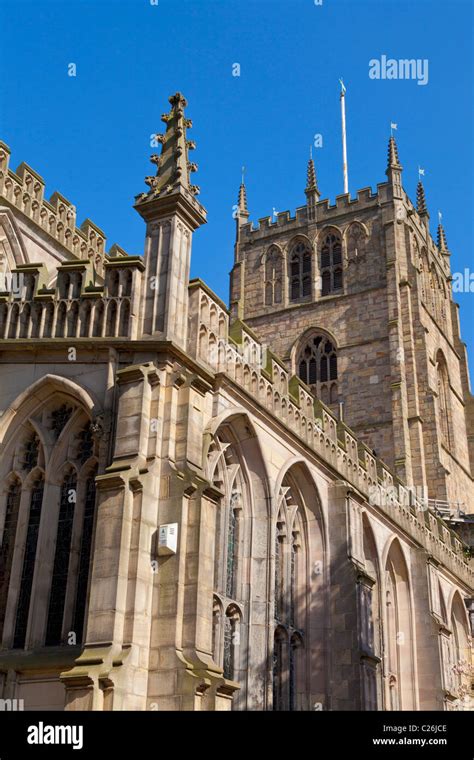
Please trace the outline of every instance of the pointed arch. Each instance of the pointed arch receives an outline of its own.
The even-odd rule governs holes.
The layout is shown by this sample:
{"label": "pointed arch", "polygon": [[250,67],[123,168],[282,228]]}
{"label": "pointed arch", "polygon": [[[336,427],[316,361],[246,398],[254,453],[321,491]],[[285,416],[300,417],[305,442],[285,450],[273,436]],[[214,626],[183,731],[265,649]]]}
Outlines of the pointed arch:
{"label": "pointed arch", "polygon": [[107,310],[106,325],[106,329],[105,333],[107,336],[114,337],[117,332],[117,303],[114,299],[108,302]]}
{"label": "pointed arch", "polygon": [[0,532],[0,644],[2,640],[12,565],[17,529],[20,505],[22,484],[18,476],[14,475],[7,479],[6,507]]}
{"label": "pointed arch", "polygon": [[[274,709],[287,709],[306,710],[311,709],[310,698],[325,703],[327,684],[326,653],[328,645],[325,623],[328,608],[326,539],[321,502],[317,486],[305,461],[295,457],[286,462],[277,479],[276,486],[274,525],[275,546],[273,568],[276,606],[274,615],[275,627],[274,647],[280,648],[273,655],[273,693],[278,702],[273,704]],[[283,645],[281,631],[286,632]],[[281,645],[285,651],[280,652]]]}
{"label": "pointed arch", "polygon": [[[268,551],[268,520],[269,494],[264,462],[258,439],[249,416],[238,407],[227,411],[210,421],[206,429],[204,444],[204,460],[206,464],[206,476],[216,488],[216,503],[212,511],[214,522],[214,570],[213,607],[209,609],[212,619],[213,650],[217,665],[223,669],[224,677],[240,683],[240,691],[234,697],[235,707],[246,709],[264,709],[268,675],[266,662],[261,659],[261,627],[256,624],[249,612],[254,604],[259,605],[268,597],[268,569],[264,561]],[[268,606],[265,602],[262,607],[263,619],[268,620]],[[270,651],[270,643],[267,639],[266,650]],[[222,606],[216,604],[216,599],[221,600]]]}
{"label": "pointed arch", "polygon": [[93,333],[93,337],[102,337],[104,329],[104,303],[102,299],[99,299],[94,306]]}
{"label": "pointed arch", "polygon": [[392,536],[384,552],[386,556],[385,565],[385,648],[388,653],[388,672],[386,680],[386,701],[387,709],[396,710],[408,710],[417,709],[417,704],[415,687],[416,681],[416,672],[414,654],[414,631],[411,584],[408,566],[401,544],[397,537]]}
{"label": "pointed arch", "polygon": [[79,313],[79,309],[78,302],[74,301],[71,305],[68,311],[67,318],[67,337],[76,337],[78,325]]}
{"label": "pointed arch", "polygon": [[[82,404],[93,417],[103,414],[102,405],[91,389],[85,388],[66,378],[51,374],[48,374],[33,383],[13,400],[5,411],[0,421],[0,445],[7,446],[11,436],[27,417],[34,415],[34,410],[42,406],[45,400],[55,394],[59,393],[69,398],[73,402]],[[10,427],[15,417],[15,428]]]}
{"label": "pointed arch", "polygon": [[381,658],[383,649],[382,644],[381,585],[380,563],[375,536],[370,519],[366,511],[362,512],[362,542],[365,572],[358,575],[357,586],[359,629],[359,643],[361,654],[361,702],[364,710],[375,711],[382,708],[382,681]]}
{"label": "pointed arch", "polygon": [[77,474],[74,468],[68,466],[63,476],[60,491],[60,503],[53,568],[51,582],[47,619],[45,642],[45,646],[58,646],[62,640],[63,619],[67,585],[74,514],[74,510],[77,498]]}
{"label": "pointed arch", "polygon": [[369,235],[367,227],[363,222],[356,220],[348,225],[344,232],[344,238],[348,262],[356,263],[365,256]]}
{"label": "pointed arch", "polygon": [[325,329],[312,328],[306,331],[301,338],[296,341],[292,350],[295,372],[311,389],[314,394],[328,404],[338,404],[338,369],[337,344]]}
{"label": "pointed arch", "polygon": [[15,622],[13,638],[13,648],[24,648],[26,641],[30,614],[30,604],[38,543],[39,530],[43,503],[44,485],[44,475],[40,474],[34,482],[30,491],[28,521],[26,539],[23,551],[23,558],[19,592],[16,607]]}
{"label": "pointed arch", "polygon": [[120,307],[119,330],[119,336],[129,337],[130,310],[130,303],[128,299],[123,299]]}
{"label": "pointed arch", "polygon": [[306,236],[298,235],[289,242],[288,249],[288,269],[289,291],[289,301],[294,302],[305,301],[310,300],[313,294],[313,285],[314,269],[313,260],[314,252],[313,247]]}
{"label": "pointed arch", "polygon": [[264,303],[269,306],[282,303],[283,293],[283,273],[284,259],[282,250],[278,245],[273,244],[264,255],[262,259],[264,274],[263,280],[264,284]]}
{"label": "pointed arch", "polygon": [[20,325],[20,316],[19,318],[20,309],[19,304],[15,302],[11,307],[10,312],[10,320],[8,332],[8,338],[17,338]]}
{"label": "pointed arch", "polygon": [[[62,644],[65,630],[71,630],[72,619],[79,628],[76,644],[81,641],[86,604],[85,597],[89,576],[95,501],[95,481],[97,462],[93,449],[81,435],[85,425],[90,424],[93,412],[101,408],[86,391],[65,378],[46,376],[35,383],[12,403],[8,410],[8,425],[3,429],[2,458],[8,464],[12,463],[19,468],[21,483],[22,534],[13,544],[15,578],[8,576],[8,586],[0,571],[0,605],[4,596],[8,597],[10,626],[4,642],[7,647],[25,648],[40,635],[47,647]],[[14,515],[10,492],[11,473],[6,472],[0,485],[0,525],[6,522],[11,534]],[[81,555],[72,562],[72,541],[74,532],[76,547],[81,540]],[[80,499],[79,522],[75,518],[75,507]],[[81,444],[86,444],[87,456],[81,456]],[[46,595],[49,587],[49,597],[36,592],[44,588]]]}
{"label": "pointed arch", "polygon": [[67,306],[65,301],[61,301],[57,307],[55,337],[65,337],[66,317],[67,310]]}
{"label": "pointed arch", "polygon": [[334,226],[329,226],[320,231],[318,238],[319,262],[319,268],[321,280],[321,296],[325,296],[334,293],[340,293],[343,289],[343,246],[342,248],[343,237],[340,230]]}
{"label": "pointed arch", "polygon": [[[25,264],[29,261],[23,239],[13,213],[8,207],[0,206],[0,271],[7,272],[11,271],[20,265]],[[3,260],[3,270],[2,267],[2,258]]]}

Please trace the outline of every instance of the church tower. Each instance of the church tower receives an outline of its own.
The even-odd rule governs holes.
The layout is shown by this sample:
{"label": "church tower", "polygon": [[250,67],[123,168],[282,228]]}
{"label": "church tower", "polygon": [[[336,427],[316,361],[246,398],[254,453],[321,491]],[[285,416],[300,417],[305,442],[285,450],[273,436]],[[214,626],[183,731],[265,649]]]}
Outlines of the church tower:
{"label": "church tower", "polygon": [[309,162],[305,192],[307,201],[292,217],[288,211],[279,213],[274,223],[269,217],[260,219],[257,226],[241,219],[230,290],[232,312],[246,322],[264,343],[284,359],[290,371],[298,375],[325,404],[395,471],[398,477],[432,499],[471,512],[473,497],[473,398],[470,392],[465,347],[461,339],[456,304],[452,301],[450,259],[444,229],[439,227],[437,244],[430,235],[428,209],[423,184],[418,184],[416,206],[404,191],[397,145],[393,135],[388,144],[387,181],[378,185],[376,194],[369,187],[358,191],[355,199],[348,194],[338,195],[334,206],[320,197],[313,160]]}

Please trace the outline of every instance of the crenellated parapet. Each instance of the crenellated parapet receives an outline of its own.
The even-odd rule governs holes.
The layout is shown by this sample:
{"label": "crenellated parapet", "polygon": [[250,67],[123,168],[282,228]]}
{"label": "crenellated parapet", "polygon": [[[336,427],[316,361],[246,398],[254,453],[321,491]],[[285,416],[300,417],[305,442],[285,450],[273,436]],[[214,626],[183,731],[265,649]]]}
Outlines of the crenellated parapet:
{"label": "crenellated parapet", "polygon": [[113,246],[107,255],[106,250],[106,237],[103,231],[89,219],[84,220],[80,226],[76,226],[76,210],[74,205],[56,190],[47,201],[45,197],[45,183],[42,177],[27,164],[22,162],[14,172],[9,166],[11,150],[4,142],[0,141],[0,198],[19,211],[77,258],[92,262],[97,272],[103,276],[104,263],[109,256],[113,257],[126,255],[125,251],[117,246]]}
{"label": "crenellated parapet", "polygon": [[9,289],[0,293],[0,339],[95,338],[110,337],[137,338],[139,333],[138,315],[144,265],[140,256],[118,256],[104,261],[103,276],[98,283],[92,260],[78,260],[64,261],[57,269],[57,275],[53,283],[47,284],[50,277],[43,263],[22,265],[13,270],[11,280],[5,282]]}
{"label": "crenellated parapet", "polygon": [[471,583],[474,575],[467,562],[462,543],[454,532],[390,471],[383,461],[376,457],[348,426],[337,419],[328,407],[315,397],[299,377],[290,375],[285,364],[261,343],[253,331],[239,319],[230,324],[228,309],[200,279],[190,282],[190,323],[188,352],[216,373],[221,374],[237,384],[256,402],[277,418],[323,460],[337,475],[339,483],[345,485],[384,513],[424,548],[428,554],[449,567],[461,577]]}

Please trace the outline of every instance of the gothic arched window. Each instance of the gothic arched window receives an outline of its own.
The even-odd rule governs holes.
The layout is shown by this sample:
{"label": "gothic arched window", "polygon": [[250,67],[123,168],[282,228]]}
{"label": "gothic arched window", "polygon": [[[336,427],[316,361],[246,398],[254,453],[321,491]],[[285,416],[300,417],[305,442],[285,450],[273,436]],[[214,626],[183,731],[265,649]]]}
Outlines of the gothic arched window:
{"label": "gothic arched window", "polygon": [[61,639],[65,600],[68,577],[69,562],[74,515],[77,493],[77,483],[75,474],[71,473],[64,479],[60,493],[60,504],[53,571],[52,575],[45,642],[46,646],[61,644]]}
{"label": "gothic arched window", "polygon": [[323,296],[335,292],[341,291],[343,287],[342,254],[342,244],[340,235],[336,233],[331,233],[325,236],[321,249],[320,262],[321,283],[322,281],[321,294]]}
{"label": "gothic arched window", "polygon": [[233,445],[217,437],[211,447],[208,457],[211,464],[210,476],[215,485],[223,494],[216,512],[216,521],[214,559],[213,634],[213,654],[215,662],[223,669],[224,677],[230,680],[238,681],[240,669],[239,658],[242,584],[239,579],[241,572],[241,550],[243,538],[243,510],[246,498],[247,489],[239,460],[239,454]]}
{"label": "gothic arched window", "polygon": [[[40,412],[35,406],[34,426],[28,415],[18,427],[17,435],[11,435],[2,461],[7,467],[0,500],[0,530],[0,621],[11,608],[13,618],[4,629],[3,646],[23,649],[39,639],[41,621],[45,618],[44,646],[62,645],[63,632],[70,631],[73,623],[76,640],[67,643],[80,643],[84,626],[94,518],[96,461],[91,461],[94,455],[91,425],[86,416],[69,396],[58,402],[58,392],[54,391]],[[50,455],[45,457],[41,441],[50,436]],[[15,467],[27,473],[22,484],[15,476]],[[37,592],[41,588],[49,589],[49,597]],[[79,557],[71,548],[80,545]],[[58,471],[64,473],[63,479],[57,482]],[[81,505],[76,516],[76,502]]]}
{"label": "gothic arched window", "polygon": [[26,443],[24,448],[23,469],[29,472],[36,467],[38,463],[39,451],[39,447],[40,443],[39,438],[35,432]]}
{"label": "gothic arched window", "polygon": [[283,580],[283,558],[281,538],[279,534],[279,524],[277,524],[275,539],[275,572],[274,595],[275,621],[280,621],[283,609],[283,588],[282,584]]}
{"label": "gothic arched window", "polygon": [[386,705],[389,710],[414,710],[415,697],[413,688],[414,678],[413,639],[410,592],[410,581],[407,565],[399,542],[396,538],[391,543],[385,566],[385,605],[384,648],[387,654]]}
{"label": "gothic arched window", "polygon": [[299,240],[290,251],[289,260],[290,301],[298,301],[304,299],[310,298],[312,294],[312,251],[308,243]]}
{"label": "gothic arched window", "polygon": [[265,305],[270,305],[277,304],[282,302],[282,287],[283,265],[283,259],[281,251],[277,247],[272,246],[265,256],[265,281],[264,285],[265,295]]}
{"label": "gothic arched window", "polygon": [[94,437],[92,428],[91,424],[89,424],[80,432],[79,437],[78,457],[81,464],[83,464],[93,455],[94,451]]}
{"label": "gothic arched window", "polygon": [[51,426],[54,433],[56,439],[58,439],[71,416],[73,409],[65,404],[62,405],[62,406],[52,412],[51,416],[52,424]]}
{"label": "gothic arched window", "polygon": [[6,510],[2,535],[0,545],[0,642],[1,642],[7,602],[16,533],[17,528],[21,494],[21,483],[16,479],[8,488],[6,500]]}
{"label": "gothic arched window", "polygon": [[338,378],[337,351],[333,341],[321,334],[313,334],[305,343],[298,353],[296,363],[298,375],[312,389],[313,393],[325,403],[329,404],[337,402],[338,394],[337,382]]}
{"label": "gothic arched window", "polygon": [[[303,644],[303,633],[299,626],[302,620],[301,609],[304,596],[303,584],[305,575],[302,564],[304,560],[301,552],[300,537],[302,530],[300,507],[294,503],[292,492],[289,486],[282,486],[279,500],[280,505],[275,537],[274,602],[274,615],[275,623],[273,665],[273,710],[298,710],[297,703],[299,656],[298,651]],[[295,490],[295,497],[298,501],[298,496]]]}
{"label": "gothic arched window", "polygon": [[273,675],[273,711],[283,711],[286,707],[284,677],[285,679],[285,653],[287,642],[287,634],[283,628],[277,627],[274,636],[272,677]]}
{"label": "gothic arched window", "polygon": [[73,615],[73,623],[72,628],[76,635],[77,644],[81,642],[83,638],[83,633],[88,583],[90,571],[90,565],[96,496],[96,490],[95,479],[96,471],[94,470],[86,480],[84,502],[84,511],[81,538],[81,543],[74,610]]}
{"label": "gothic arched window", "polygon": [[226,576],[226,596],[231,599],[235,598],[236,588],[236,574],[238,558],[238,518],[239,510],[238,503],[240,495],[235,491],[231,494],[227,531],[227,553]]}
{"label": "gothic arched window", "polygon": [[23,648],[25,645],[29,613],[38,537],[42,506],[43,501],[44,481],[41,476],[33,485],[30,497],[30,504],[27,533],[24,553],[19,595],[17,606],[14,636],[13,644],[14,648]]}

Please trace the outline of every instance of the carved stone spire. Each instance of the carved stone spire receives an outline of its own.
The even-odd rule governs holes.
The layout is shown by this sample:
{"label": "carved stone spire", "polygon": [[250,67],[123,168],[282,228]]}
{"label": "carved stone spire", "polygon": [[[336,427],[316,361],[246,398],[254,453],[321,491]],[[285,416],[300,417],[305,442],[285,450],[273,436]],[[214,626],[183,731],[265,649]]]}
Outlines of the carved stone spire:
{"label": "carved stone spire", "polygon": [[402,199],[403,195],[402,188],[401,175],[403,168],[399,161],[397,144],[393,135],[390,138],[388,148],[388,160],[386,172],[389,184],[392,185],[393,191],[393,199]]}
{"label": "carved stone spire", "polygon": [[318,187],[314,162],[312,156],[311,156],[308,162],[307,171],[307,184],[305,190],[307,201],[307,209],[308,221],[316,221],[316,205],[319,200],[320,195]]}
{"label": "carved stone spire", "polygon": [[392,135],[389,140],[388,153],[388,157],[387,170],[387,175],[390,169],[397,169],[402,170],[402,167],[399,161],[398,150],[394,135]]}
{"label": "carved stone spire", "polygon": [[450,255],[445,232],[443,225],[439,223],[437,231],[437,245],[438,249],[442,254],[446,255]]}
{"label": "carved stone spire", "polygon": [[181,93],[170,96],[171,111],[161,117],[166,124],[165,135],[157,135],[157,140],[161,145],[161,155],[152,155],[151,160],[157,167],[156,175],[144,179],[150,190],[137,196],[135,207],[147,224],[145,251],[145,275],[146,289],[142,314],[142,331],[144,335],[158,336],[163,340],[169,340],[186,350],[188,325],[188,290],[192,233],[206,221],[206,211],[196,198],[199,188],[190,184],[190,174],[198,168],[188,160],[188,151],[195,148],[194,143],[187,139],[186,131],[192,126],[191,121],[185,117],[184,112],[187,102]]}
{"label": "carved stone spire", "polygon": [[416,196],[417,206],[417,211],[420,216],[428,215],[428,212],[426,202],[425,192],[423,184],[420,180],[417,186]]}
{"label": "carved stone spire", "polygon": [[247,197],[245,184],[243,180],[239,188],[238,199],[238,216],[243,217],[249,218],[249,213],[247,205]]}
{"label": "carved stone spire", "polygon": [[319,200],[319,191],[317,183],[314,161],[311,157],[308,162],[307,171],[307,184],[305,190],[305,194],[308,196],[313,193],[317,195]]}
{"label": "carved stone spire", "polygon": [[189,151],[194,150],[196,144],[191,140],[187,140],[187,129],[192,128],[192,122],[185,117],[184,110],[188,103],[180,92],[168,98],[171,105],[171,111],[162,115],[161,119],[166,125],[166,133],[156,135],[156,139],[161,145],[161,155],[153,154],[149,159],[156,167],[156,176],[146,176],[145,182],[150,188],[148,192],[140,194],[136,199],[136,207],[151,200],[168,196],[183,191],[191,196],[197,196],[201,190],[198,186],[191,183],[190,174],[198,170],[197,164],[189,161]]}

